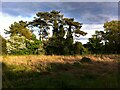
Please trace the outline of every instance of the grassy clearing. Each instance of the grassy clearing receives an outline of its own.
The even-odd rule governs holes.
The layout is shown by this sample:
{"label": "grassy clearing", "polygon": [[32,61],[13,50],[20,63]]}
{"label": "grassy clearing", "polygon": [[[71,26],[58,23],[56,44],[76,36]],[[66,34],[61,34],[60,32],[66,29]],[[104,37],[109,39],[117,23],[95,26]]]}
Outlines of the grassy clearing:
{"label": "grassy clearing", "polygon": [[[56,88],[54,89],[61,88],[118,88],[119,86],[119,81],[118,83],[119,77],[119,72],[120,74],[118,67],[119,67],[120,55],[99,55],[95,56],[91,55],[86,56],[87,60],[81,61],[81,60],[85,59],[84,56],[43,56],[28,55],[24,56],[3,56],[2,66],[3,68],[2,76],[3,80],[2,85],[3,83],[3,88]],[[88,59],[89,57],[89,61]]]}

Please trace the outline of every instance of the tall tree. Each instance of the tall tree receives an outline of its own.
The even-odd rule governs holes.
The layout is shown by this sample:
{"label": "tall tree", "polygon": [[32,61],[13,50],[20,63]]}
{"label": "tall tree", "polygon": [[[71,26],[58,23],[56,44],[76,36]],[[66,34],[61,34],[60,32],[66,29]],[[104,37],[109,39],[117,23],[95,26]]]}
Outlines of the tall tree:
{"label": "tall tree", "polygon": [[89,38],[89,41],[86,45],[86,46],[91,53],[102,53],[103,48],[102,50],[103,46],[102,37],[102,34],[101,36],[102,31],[96,31],[94,35],[93,34],[91,38]]}
{"label": "tall tree", "polygon": [[120,53],[120,21],[116,20],[112,20],[114,21],[106,22],[104,24],[104,28],[105,28],[104,32],[105,34],[104,39],[107,46],[107,47],[111,48],[110,51],[112,53]]}
{"label": "tall tree", "polygon": [[97,31],[93,37],[89,39],[89,42],[87,43],[89,50],[95,53],[97,52],[108,53],[120,53],[120,46],[119,48],[120,44],[120,21],[116,20],[112,20],[114,21],[106,22],[104,24],[104,31]]}
{"label": "tall tree", "polygon": [[28,22],[20,21],[17,23],[18,22],[14,22],[14,24],[10,24],[12,25],[8,28],[11,30],[5,30],[6,32],[4,33],[9,34],[10,34],[10,37],[16,35],[20,36],[24,36],[28,39],[31,39],[32,35],[32,34],[28,28],[27,27],[28,24],[26,23]]}
{"label": "tall tree", "polygon": [[[82,27],[82,24],[78,22],[75,22],[73,18],[64,18],[62,14],[58,11],[52,11],[46,14],[49,14],[47,15],[48,17],[47,19],[43,19],[46,23],[50,22],[48,23],[52,26],[53,30],[53,35],[49,40],[46,44],[45,42],[45,46],[47,46],[47,51],[49,51],[49,50],[53,52],[50,52],[55,54],[56,51],[56,54],[63,54],[63,51],[64,53],[66,49],[67,52],[66,53],[72,54],[74,53],[73,38],[73,33],[82,35],[86,35],[87,34],[79,29]],[[67,37],[66,39],[64,38],[65,34],[66,33],[67,33],[66,37]],[[39,11],[38,15],[41,16],[41,11],[40,13]],[[65,32],[66,25],[67,27],[68,25],[68,27]],[[62,53],[60,52],[58,51],[61,51],[62,49]],[[47,17],[44,15],[45,17],[43,18]],[[42,13],[43,14],[43,11]]]}
{"label": "tall tree", "polygon": [[[58,11],[52,10],[54,11],[48,12],[38,12],[34,18],[34,20],[28,23],[26,22],[21,21],[17,23],[18,22],[16,22],[10,26],[10,30],[8,31],[7,29],[6,32],[8,34],[10,34],[10,36],[13,41],[20,39],[18,37],[17,39],[13,36],[17,36],[16,35],[22,38],[23,35],[26,39],[28,39],[35,41],[33,42],[26,42],[27,44],[27,47],[25,47],[33,50],[35,49],[34,46],[40,50],[42,52],[44,52],[44,49],[52,54],[66,54],[64,53],[70,54],[74,54],[74,48],[75,48],[73,44],[73,33],[81,35],[85,35],[87,34],[79,29],[82,27],[82,24],[78,22],[75,22],[73,18],[64,18],[62,14]],[[35,28],[37,27],[39,38],[39,39],[41,42],[42,43],[38,43],[33,37],[33,33],[36,29]],[[52,33],[53,33],[52,37],[49,37],[50,33],[49,31],[51,30],[50,27],[52,27]],[[27,28],[30,27],[31,27],[31,30]],[[66,36],[68,38],[63,38]],[[37,45],[33,45],[36,43],[37,43]],[[13,42],[11,40],[9,41]],[[19,46],[18,44],[17,46]],[[48,52],[47,54],[49,54]]]}
{"label": "tall tree", "polygon": [[[76,49],[74,48],[77,48],[77,45],[74,46],[73,43],[73,34],[77,35],[75,34],[80,35],[84,35],[88,34],[80,30],[81,26],[82,28],[82,24],[78,22],[76,22],[75,23],[74,18],[64,18],[65,25],[64,23],[64,25],[68,26],[67,31],[67,33],[66,38],[67,36],[66,40],[66,44],[68,49],[70,49],[72,50],[69,50],[69,54],[73,54],[75,52],[72,52]],[[79,46],[80,46],[80,45],[79,44]]]}
{"label": "tall tree", "polygon": [[10,34],[10,39],[7,40],[7,45],[6,43],[7,47],[7,50],[9,54],[33,54],[38,53],[38,50],[37,50],[39,47],[40,41],[37,40],[35,35],[32,33],[28,27],[28,23],[23,21],[18,21],[20,22],[14,22],[14,24],[10,24],[12,25],[8,28],[11,30],[6,30],[5,34],[6,32],[6,34]]}
{"label": "tall tree", "polygon": [[38,35],[39,33],[40,36],[40,40],[42,41],[44,37],[45,39],[47,35],[49,38],[49,34],[50,34],[48,30],[50,29],[50,25],[53,29],[53,36],[57,34],[58,33],[59,25],[58,25],[62,19],[63,14],[62,16],[59,11],[56,11],[54,10],[50,12],[39,12],[35,15],[38,16],[34,18],[36,19],[29,23],[30,25],[38,27],[39,31]]}

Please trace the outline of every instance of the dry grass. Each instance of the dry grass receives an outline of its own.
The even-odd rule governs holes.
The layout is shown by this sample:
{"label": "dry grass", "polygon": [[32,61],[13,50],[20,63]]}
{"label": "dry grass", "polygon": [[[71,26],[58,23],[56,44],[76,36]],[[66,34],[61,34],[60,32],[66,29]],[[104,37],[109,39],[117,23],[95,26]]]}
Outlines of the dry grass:
{"label": "dry grass", "polygon": [[[117,77],[116,77],[118,73],[118,63],[120,60],[120,55],[99,55],[75,56],[55,56],[35,55],[25,55],[23,56],[6,56],[0,57],[1,61],[6,65],[3,68],[3,87],[22,87],[32,87],[59,87],[57,86],[63,87],[59,82],[63,83],[64,81],[65,87],[72,87],[72,85],[76,87],[118,87]],[[81,63],[80,60],[84,57],[91,58],[89,59],[93,62],[91,63]],[[26,82],[29,82],[29,85],[25,86],[25,84],[23,84],[23,80],[26,84]],[[52,86],[49,86],[50,83],[47,81],[51,81],[50,80],[54,82],[50,85]],[[43,86],[40,84],[43,83]],[[10,83],[7,82],[9,81]],[[48,67],[49,65],[49,69]],[[33,83],[34,81],[34,85]],[[91,83],[92,81],[92,85]]]}
{"label": "dry grass", "polygon": [[52,56],[38,55],[26,55],[24,56],[4,56],[3,58],[3,62],[6,62],[8,64],[13,64],[13,63],[18,65],[21,64],[27,64],[28,62],[33,63],[43,62],[48,63],[64,63],[69,62],[70,63],[81,59],[83,57],[79,56]]}
{"label": "dry grass", "polygon": [[[0,58],[4,64],[5,63],[7,65],[16,65],[20,66],[21,65],[27,67],[28,67],[33,70],[36,70],[36,66],[40,65],[39,64],[46,67],[49,63],[53,63],[66,64],[66,63],[73,64],[75,62],[79,62],[84,56],[53,56],[37,55],[26,55],[22,56],[6,56],[0,57]],[[91,55],[87,55],[86,57],[90,58],[94,64],[90,65],[92,64],[85,63],[84,65],[89,65],[87,66],[88,70],[94,70],[92,71],[102,70],[100,71],[105,70],[113,70],[111,71],[117,70],[118,67],[117,64],[118,66],[117,62],[119,61],[120,57],[120,55],[97,55],[95,56]]]}
{"label": "dry grass", "polygon": [[[1,55],[0,60],[8,64],[18,64],[16,65],[23,64],[28,64],[28,62],[31,63],[45,62],[46,63],[72,63],[78,61],[80,61],[81,58],[85,56],[53,56],[38,55],[25,55],[23,56],[2,56]],[[116,61],[120,60],[120,55],[97,55],[95,56],[91,55],[87,55],[86,57],[90,58],[92,61],[96,61],[107,62],[118,62]]]}

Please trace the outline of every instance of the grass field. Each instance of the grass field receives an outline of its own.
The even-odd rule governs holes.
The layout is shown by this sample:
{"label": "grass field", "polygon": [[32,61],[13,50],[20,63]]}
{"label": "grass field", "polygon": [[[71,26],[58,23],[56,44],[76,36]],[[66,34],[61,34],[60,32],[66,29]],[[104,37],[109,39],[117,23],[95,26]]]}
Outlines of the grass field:
{"label": "grass field", "polygon": [[87,55],[85,59],[91,59],[89,60],[83,60],[83,57],[85,56],[44,56],[30,55],[27,55],[23,56],[2,56],[0,57],[2,64],[2,87],[5,88],[52,88],[56,89],[61,88],[119,88],[119,84],[120,76],[119,78],[120,70],[119,72],[120,59],[120,55]]}

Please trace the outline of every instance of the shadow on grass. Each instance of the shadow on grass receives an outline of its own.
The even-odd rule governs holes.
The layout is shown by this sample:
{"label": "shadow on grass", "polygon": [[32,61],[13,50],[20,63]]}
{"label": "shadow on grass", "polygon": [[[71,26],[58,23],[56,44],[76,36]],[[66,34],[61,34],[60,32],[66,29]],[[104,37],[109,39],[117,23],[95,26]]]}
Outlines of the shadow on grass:
{"label": "shadow on grass", "polygon": [[[43,71],[42,69],[41,67],[44,67],[40,65],[38,65],[37,68],[40,71],[36,70],[26,70],[28,69],[19,65],[16,67],[17,66],[11,65],[12,66],[7,65],[4,63],[2,63],[2,67],[3,71],[2,80],[3,88],[49,88],[47,89],[52,88],[56,89],[61,88],[117,88],[119,87],[119,83],[118,80],[120,80],[117,70],[107,70],[111,68],[106,66],[108,65],[107,64],[99,62],[89,63],[74,62],[73,64],[67,63],[66,64],[60,63],[49,63],[46,67],[45,66]],[[99,65],[103,65],[104,66],[99,66]],[[112,67],[112,62],[111,65]],[[19,71],[18,69],[19,66]],[[118,65],[120,65],[119,63]],[[17,68],[17,71],[16,69]]]}

